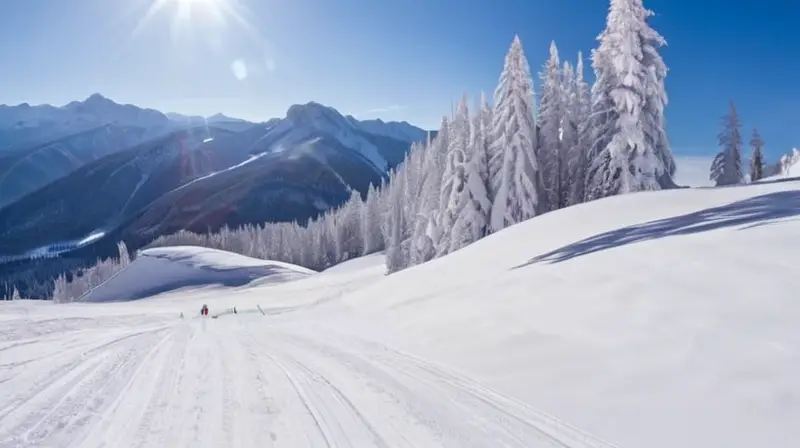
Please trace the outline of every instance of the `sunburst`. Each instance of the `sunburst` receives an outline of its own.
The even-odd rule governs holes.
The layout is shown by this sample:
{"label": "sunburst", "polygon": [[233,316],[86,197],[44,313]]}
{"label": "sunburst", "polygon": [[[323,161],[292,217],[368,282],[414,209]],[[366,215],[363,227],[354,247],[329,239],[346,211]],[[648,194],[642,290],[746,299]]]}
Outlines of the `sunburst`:
{"label": "sunburst", "polygon": [[144,14],[138,21],[132,33],[132,37],[144,29],[155,16],[162,13],[172,13],[171,34],[174,38],[185,32],[191,33],[194,27],[205,28],[212,26],[223,28],[235,26],[254,37],[259,37],[259,33],[255,26],[245,18],[250,15],[243,5],[237,0],[146,0],[150,3]]}

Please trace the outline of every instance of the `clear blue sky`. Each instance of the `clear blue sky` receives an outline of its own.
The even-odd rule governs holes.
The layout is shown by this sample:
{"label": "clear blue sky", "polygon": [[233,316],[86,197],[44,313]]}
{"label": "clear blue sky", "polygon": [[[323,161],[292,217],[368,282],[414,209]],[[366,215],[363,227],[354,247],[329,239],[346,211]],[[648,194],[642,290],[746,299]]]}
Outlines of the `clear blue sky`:
{"label": "clear blue sky", "polygon": [[[147,11],[155,0],[11,0],[0,3],[0,61],[0,103],[49,103],[59,105],[99,92],[115,100],[168,111],[207,115],[219,112],[254,120],[283,115],[290,104],[315,100],[361,118],[378,116],[433,128],[463,91],[475,96],[482,90],[492,93],[513,33],[519,33],[533,70],[538,71],[546,57],[550,40],[556,40],[563,57],[573,57],[581,49],[587,56],[604,24],[606,0],[215,0],[229,6],[217,17],[201,3],[193,3],[191,17],[181,16],[176,0],[170,0],[146,21]],[[667,82],[669,95],[668,128],[674,151],[685,156],[713,154],[720,116],[726,112],[728,99],[736,100],[748,135],[753,125],[761,129],[772,157],[800,143],[800,32],[796,32],[800,8],[798,0],[733,1],[727,0],[647,0],[645,5],[659,13],[652,23],[670,42],[663,54],[671,70]]]}

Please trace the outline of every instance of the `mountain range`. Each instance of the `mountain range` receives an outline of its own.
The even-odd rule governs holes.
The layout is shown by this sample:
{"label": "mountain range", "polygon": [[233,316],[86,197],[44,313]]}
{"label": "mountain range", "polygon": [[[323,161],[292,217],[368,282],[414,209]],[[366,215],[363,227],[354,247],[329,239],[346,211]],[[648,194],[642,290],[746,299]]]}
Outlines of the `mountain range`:
{"label": "mountain range", "polygon": [[345,201],[353,189],[365,195],[370,184],[380,184],[389,170],[401,162],[412,143],[428,138],[428,132],[404,122],[361,121],[315,102],[291,106],[284,117],[255,123],[218,114],[211,117],[194,117],[119,104],[96,93],[82,102],[73,102],[63,106],[0,106],[0,261],[21,263],[30,258],[73,252],[92,259],[105,251],[87,250],[84,246],[102,246],[122,238],[135,248],[161,235],[183,229],[201,232],[270,221],[303,221]]}

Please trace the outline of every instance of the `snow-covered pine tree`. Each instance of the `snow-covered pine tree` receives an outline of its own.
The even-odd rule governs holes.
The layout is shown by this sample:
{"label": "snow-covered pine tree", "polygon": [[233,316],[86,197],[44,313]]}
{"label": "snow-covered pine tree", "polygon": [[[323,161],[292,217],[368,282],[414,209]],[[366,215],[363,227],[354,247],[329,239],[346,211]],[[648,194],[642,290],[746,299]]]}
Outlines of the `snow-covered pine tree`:
{"label": "snow-covered pine tree", "polygon": [[581,155],[579,144],[579,107],[577,91],[577,84],[573,67],[569,61],[565,61],[562,70],[562,89],[564,96],[564,112],[562,120],[561,145],[563,153],[562,178],[562,190],[559,205],[559,209],[573,204],[572,199],[574,187],[576,180],[576,171]]}
{"label": "snow-covered pine tree", "polygon": [[495,92],[493,119],[491,134],[490,173],[492,196],[491,231],[495,232],[535,216],[541,207],[542,181],[534,145],[537,140],[534,118],[535,104],[533,84],[528,63],[525,57],[519,37],[515,36],[505,60],[505,65]]}
{"label": "snow-covered pine tree", "polygon": [[362,255],[370,254],[383,249],[383,241],[380,228],[380,212],[378,192],[374,185],[371,184],[368,190],[365,204],[362,210],[361,220],[362,219],[361,227],[363,234],[364,248]]}
{"label": "snow-covered pine tree", "polygon": [[359,256],[363,251],[363,234],[361,226],[361,221],[362,209],[364,205],[359,192],[356,190],[351,190],[351,195],[349,199],[335,214],[338,218],[335,230],[338,234],[339,247],[339,263]]}
{"label": "snow-covered pine tree", "polygon": [[491,209],[491,202],[488,195],[489,176],[488,171],[488,149],[489,141],[488,136],[491,123],[491,110],[488,105],[485,94],[481,93],[481,100],[471,121],[471,133],[466,165],[466,187],[461,194],[466,196],[461,214],[457,217],[451,240],[451,251],[457,250],[478,240],[487,234]]}
{"label": "snow-covered pine tree", "polygon": [[564,80],[557,48],[555,42],[550,42],[550,55],[539,76],[542,83],[539,105],[538,121],[539,129],[539,146],[536,152],[540,167],[544,189],[543,196],[544,200],[542,206],[543,210],[554,210],[563,206],[566,195],[564,193],[566,179],[563,178],[565,162],[565,153],[562,143],[563,123],[566,105],[565,101]]}
{"label": "snow-covered pine tree", "polygon": [[720,186],[740,184],[743,179],[743,173],[741,163],[742,144],[741,130],[741,123],[734,103],[731,100],[730,105],[729,113],[722,118],[722,129],[718,136],[718,140],[721,150],[715,158],[712,163],[710,175],[710,179]]}
{"label": "snow-covered pine tree", "polygon": [[387,237],[386,248],[386,258],[387,274],[394,273],[407,267],[407,262],[402,245],[403,241],[403,205],[402,201],[403,197],[403,185],[401,185],[402,177],[397,175],[390,184],[389,189],[390,195],[388,199],[388,204],[387,226],[389,231]]}
{"label": "snow-covered pine tree", "polygon": [[[478,114],[476,118],[476,127],[480,129],[479,140],[476,136],[476,147],[475,151],[480,154],[480,158],[477,162],[477,168],[480,175],[484,182],[487,199],[491,199],[490,195],[491,187],[491,177],[489,165],[491,158],[491,145],[493,141],[492,135],[493,115],[493,108],[489,103],[485,92],[481,92],[481,101]],[[487,210],[490,211],[491,201]]]}
{"label": "snow-covered pine tree", "polygon": [[764,142],[758,130],[754,128],[750,143],[752,150],[750,168],[750,181],[755,182],[762,179],[764,177],[765,163],[763,151]]}
{"label": "snow-covered pine tree", "polygon": [[466,163],[469,152],[470,136],[470,120],[466,95],[459,102],[450,125],[450,138],[448,143],[445,164],[440,193],[439,227],[441,231],[440,243],[437,248],[437,256],[442,256],[450,253],[453,239],[462,240],[461,236],[453,234],[454,226],[469,199],[468,194],[464,194],[467,181]]}
{"label": "snow-covered pine tree", "polygon": [[425,153],[425,158],[423,165],[422,187],[419,199],[419,206],[414,217],[413,229],[410,246],[409,261],[410,265],[420,264],[430,260],[435,256],[437,248],[440,242],[439,219],[441,188],[444,169],[445,158],[449,144],[449,120],[444,116],[437,136],[429,145]]}
{"label": "snow-covered pine tree", "polygon": [[666,95],[663,82],[666,75],[666,68],[657,50],[667,42],[647,22],[653,12],[645,8],[641,0],[611,0],[605,29],[598,37],[599,47],[591,54],[597,80],[593,88],[591,164],[588,175],[588,195],[590,199],[624,193],[670,187],[674,163],[666,139],[664,128],[663,110],[666,103]]}
{"label": "snow-covered pine tree", "polygon": [[573,122],[577,125],[576,145],[570,158],[572,162],[570,166],[571,178],[570,204],[577,204],[586,200],[585,190],[587,173],[589,168],[590,159],[589,152],[592,140],[591,113],[591,93],[590,88],[584,77],[584,65],[583,54],[579,52],[575,70],[573,103],[570,108]]}
{"label": "snow-covered pine tree", "polygon": [[15,286],[10,297],[10,300],[21,300],[21,296],[18,288]]}

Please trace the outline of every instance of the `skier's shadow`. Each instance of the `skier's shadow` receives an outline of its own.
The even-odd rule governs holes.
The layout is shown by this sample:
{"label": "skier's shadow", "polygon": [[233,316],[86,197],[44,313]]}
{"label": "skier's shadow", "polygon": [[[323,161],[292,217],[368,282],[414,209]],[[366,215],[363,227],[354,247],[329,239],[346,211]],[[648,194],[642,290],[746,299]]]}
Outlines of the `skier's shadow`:
{"label": "skier's shadow", "polygon": [[736,202],[723,206],[706,209],[701,211],[627,227],[599,234],[538,256],[521,265],[511,268],[515,269],[543,262],[558,263],[581,256],[629,244],[666,237],[693,234],[724,228],[737,227],[742,230],[773,224],[782,219],[797,217],[800,213],[800,190],[794,190],[767,194]]}

